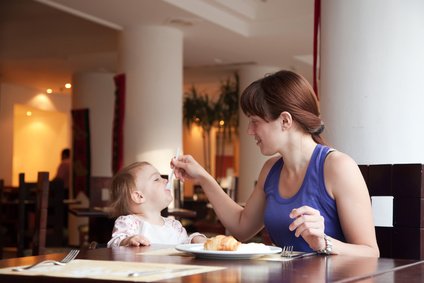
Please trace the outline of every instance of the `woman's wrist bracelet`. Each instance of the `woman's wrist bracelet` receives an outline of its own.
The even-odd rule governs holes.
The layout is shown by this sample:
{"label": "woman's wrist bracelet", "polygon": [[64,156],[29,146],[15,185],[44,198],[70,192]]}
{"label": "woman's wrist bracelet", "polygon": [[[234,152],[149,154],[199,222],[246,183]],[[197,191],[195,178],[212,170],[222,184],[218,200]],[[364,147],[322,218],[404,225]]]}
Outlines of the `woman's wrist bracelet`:
{"label": "woman's wrist bracelet", "polygon": [[331,238],[329,237],[325,234],[324,233],[325,248],[320,250],[317,250],[318,253],[323,254],[330,254],[332,253],[332,249],[333,247]]}

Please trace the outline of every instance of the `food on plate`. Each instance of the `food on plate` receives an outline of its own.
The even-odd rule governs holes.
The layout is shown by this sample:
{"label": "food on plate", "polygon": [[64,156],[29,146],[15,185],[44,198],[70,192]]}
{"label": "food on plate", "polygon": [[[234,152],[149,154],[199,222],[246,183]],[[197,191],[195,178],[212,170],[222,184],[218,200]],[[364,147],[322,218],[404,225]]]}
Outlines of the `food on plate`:
{"label": "food on plate", "polygon": [[219,235],[208,239],[204,244],[204,250],[223,251],[236,251],[242,243],[238,241],[232,236]]}

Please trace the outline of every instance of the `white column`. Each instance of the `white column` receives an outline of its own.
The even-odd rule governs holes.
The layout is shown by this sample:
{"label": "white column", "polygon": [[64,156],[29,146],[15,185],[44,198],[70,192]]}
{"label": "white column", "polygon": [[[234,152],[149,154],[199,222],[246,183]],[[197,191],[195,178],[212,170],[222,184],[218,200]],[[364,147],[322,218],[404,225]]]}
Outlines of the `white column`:
{"label": "white column", "polygon": [[[263,156],[260,151],[255,142],[254,137],[247,135],[248,119],[243,113],[240,108],[240,121],[239,125],[240,145],[239,179],[238,186],[238,195],[237,197],[239,202],[246,202],[254,188],[254,184],[258,177],[263,164],[270,157]],[[240,85],[240,90],[242,93],[244,89],[253,82],[263,77],[267,74],[273,73],[279,70],[278,68],[266,66],[248,66],[241,68],[239,71]]]}
{"label": "white column", "polygon": [[73,89],[72,98],[72,109],[89,108],[90,138],[91,146],[91,176],[112,176],[112,135],[115,95],[114,74],[108,73],[83,72],[74,74],[72,80]]}
{"label": "white column", "polygon": [[[114,74],[105,73],[86,72],[74,74],[72,78],[72,109],[76,109],[89,108],[90,141],[91,161],[91,176],[112,176],[111,162],[112,158],[112,136],[113,118],[114,96],[115,88],[113,78]],[[88,217],[79,217],[69,214],[69,244],[77,246],[80,245],[78,228],[84,225],[88,225]],[[89,207],[89,200],[87,195],[80,193],[75,198],[82,203],[71,207]]]}
{"label": "white column", "polygon": [[321,76],[320,93],[322,116],[326,124],[325,137],[336,148],[349,154],[360,164],[424,163],[424,113],[423,109],[424,101],[423,75],[424,57],[424,0],[372,0],[341,1],[337,0],[322,1],[321,24]]}
{"label": "white column", "polygon": [[182,148],[182,112],[183,90],[183,33],[176,29],[152,26],[154,27],[131,27],[123,29],[122,36],[120,57],[121,70],[126,76],[126,100],[124,136],[124,165],[137,161],[147,161],[153,164],[161,173],[166,174],[170,171],[169,163],[177,148]]}

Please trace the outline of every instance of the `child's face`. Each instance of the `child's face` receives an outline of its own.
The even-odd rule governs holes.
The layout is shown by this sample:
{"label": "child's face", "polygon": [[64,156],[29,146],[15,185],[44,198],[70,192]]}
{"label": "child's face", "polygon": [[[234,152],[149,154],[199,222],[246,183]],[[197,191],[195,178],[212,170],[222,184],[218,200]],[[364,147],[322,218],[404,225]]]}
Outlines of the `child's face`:
{"label": "child's face", "polygon": [[173,199],[171,191],[166,188],[167,180],[161,177],[161,176],[157,169],[151,165],[145,165],[136,171],[135,177],[135,181],[136,185],[138,191],[141,191],[146,202],[144,203],[149,203],[151,205],[156,205],[160,209],[166,208]]}

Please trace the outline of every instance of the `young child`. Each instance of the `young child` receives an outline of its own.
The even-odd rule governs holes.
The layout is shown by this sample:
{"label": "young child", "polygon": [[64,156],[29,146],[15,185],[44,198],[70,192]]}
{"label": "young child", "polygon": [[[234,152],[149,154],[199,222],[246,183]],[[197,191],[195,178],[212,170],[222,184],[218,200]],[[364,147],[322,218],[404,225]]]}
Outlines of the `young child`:
{"label": "young child", "polygon": [[160,174],[156,168],[147,162],[136,162],[124,168],[114,176],[112,183],[111,194],[111,206],[113,215],[117,217],[112,234],[112,238],[107,245],[108,247],[149,245],[153,243],[160,244],[204,243],[207,239],[205,236],[199,233],[194,233],[189,236],[180,222],[171,218],[166,218],[161,216],[161,211],[168,206],[173,199],[172,193],[166,187],[168,181],[162,178]]}

